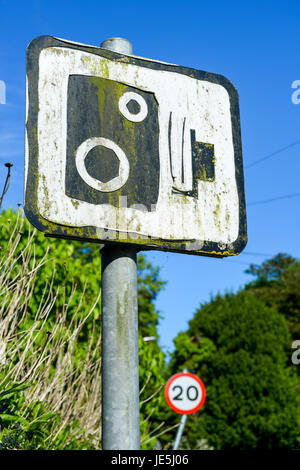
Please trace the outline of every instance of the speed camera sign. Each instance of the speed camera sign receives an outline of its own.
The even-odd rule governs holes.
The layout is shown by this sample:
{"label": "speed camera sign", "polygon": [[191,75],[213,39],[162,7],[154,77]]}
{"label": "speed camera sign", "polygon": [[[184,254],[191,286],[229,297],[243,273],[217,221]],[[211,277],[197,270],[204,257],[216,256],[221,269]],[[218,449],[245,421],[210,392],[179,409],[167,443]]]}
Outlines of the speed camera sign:
{"label": "speed camera sign", "polygon": [[188,372],[184,372],[173,375],[168,381],[165,388],[165,397],[168,404],[174,411],[180,414],[192,414],[199,410],[204,404],[206,397],[206,392],[205,387],[201,379],[194,374]]}
{"label": "speed camera sign", "polygon": [[27,48],[26,148],[25,181],[25,212],[30,222],[47,235],[74,239],[141,246],[145,249],[154,249],[220,257],[236,255],[244,248],[247,238],[238,96],[234,86],[223,76],[193,69],[114,52],[102,48],[79,44],[43,35],[33,40]]}

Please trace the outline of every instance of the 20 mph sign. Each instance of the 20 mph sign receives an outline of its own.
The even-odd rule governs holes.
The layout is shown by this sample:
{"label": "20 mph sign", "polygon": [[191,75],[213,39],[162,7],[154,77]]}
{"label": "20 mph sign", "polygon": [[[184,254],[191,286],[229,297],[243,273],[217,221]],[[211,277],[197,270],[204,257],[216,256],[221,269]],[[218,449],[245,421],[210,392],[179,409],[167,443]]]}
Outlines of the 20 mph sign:
{"label": "20 mph sign", "polygon": [[199,410],[204,404],[206,397],[206,392],[204,384],[199,377],[191,373],[184,372],[173,375],[168,381],[165,388],[165,397],[168,404],[174,411],[180,414],[192,414]]}

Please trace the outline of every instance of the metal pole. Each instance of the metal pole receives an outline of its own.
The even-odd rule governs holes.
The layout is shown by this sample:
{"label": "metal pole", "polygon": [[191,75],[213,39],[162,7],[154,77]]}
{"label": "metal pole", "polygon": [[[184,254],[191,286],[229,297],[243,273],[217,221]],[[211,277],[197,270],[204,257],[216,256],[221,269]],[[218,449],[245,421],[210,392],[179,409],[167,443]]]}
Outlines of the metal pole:
{"label": "metal pole", "polygon": [[109,38],[105,40],[101,43],[100,47],[113,51],[120,53],[132,55],[132,46],[131,42],[126,39],[117,37],[113,37],[115,38]]}
{"label": "metal pole", "polygon": [[187,417],[187,415],[185,414],[183,415],[182,415],[180,423],[174,444],[173,449],[173,450],[177,450],[179,446],[182,436],[186,421]]}
{"label": "metal pole", "polygon": [[[102,273],[102,449],[107,450],[140,450],[139,398],[138,338],[137,274],[136,248],[121,246],[106,245],[101,249]],[[132,54],[132,46],[128,40],[120,38],[111,38],[102,42],[101,47],[125,54]]]}

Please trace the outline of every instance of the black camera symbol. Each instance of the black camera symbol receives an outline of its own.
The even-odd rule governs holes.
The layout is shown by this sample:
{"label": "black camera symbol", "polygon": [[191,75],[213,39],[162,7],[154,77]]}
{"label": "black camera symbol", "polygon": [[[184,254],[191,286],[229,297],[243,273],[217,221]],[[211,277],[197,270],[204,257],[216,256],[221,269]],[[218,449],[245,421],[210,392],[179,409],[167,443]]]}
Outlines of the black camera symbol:
{"label": "black camera symbol", "polygon": [[[182,118],[174,116],[171,111],[169,115],[168,133],[170,164],[169,164],[171,176],[173,181],[172,188],[172,192],[176,194],[186,195],[198,199],[198,181],[215,181],[215,154],[214,145],[210,143],[200,142],[196,140],[196,130],[191,128],[186,128],[186,117]],[[172,143],[172,136],[175,132],[177,139],[177,150],[175,153]],[[185,150],[185,141],[189,141],[189,144]]]}
{"label": "black camera symbol", "polygon": [[70,75],[68,84],[67,107],[67,146],[65,191],[67,196],[96,205],[101,204],[110,204],[119,208],[121,197],[127,196],[127,207],[142,206],[144,210],[151,211],[151,206],[156,204],[158,199],[160,170],[159,157],[159,139],[158,104],[153,94],[109,79],[80,75]]}

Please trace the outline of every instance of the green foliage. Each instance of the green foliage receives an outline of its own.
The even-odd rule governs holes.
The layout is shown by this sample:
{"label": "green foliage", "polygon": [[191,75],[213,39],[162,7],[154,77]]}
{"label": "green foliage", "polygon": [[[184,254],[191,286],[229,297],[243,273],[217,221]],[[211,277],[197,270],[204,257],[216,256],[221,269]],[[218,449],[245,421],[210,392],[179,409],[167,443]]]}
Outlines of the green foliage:
{"label": "green foliage", "polygon": [[45,440],[48,436],[49,432],[49,427],[55,418],[55,414],[48,411],[45,405],[39,401],[26,404],[25,396],[22,392],[28,388],[28,384],[16,383],[11,383],[7,385],[8,380],[2,382],[2,390],[0,393],[0,449],[4,450],[15,449],[21,449],[25,450],[45,448]]}
{"label": "green foliage", "polygon": [[[160,422],[159,416],[155,412],[163,405],[163,397],[161,392],[164,384],[163,372],[165,367],[165,357],[155,342],[145,342],[140,335],[139,340],[139,371],[140,393],[140,412],[142,417],[141,424],[141,448],[145,450],[151,449],[155,445],[156,437],[164,423],[165,422]],[[153,421],[153,413],[155,417]]]}
{"label": "green foliage", "polygon": [[[18,273],[19,266],[27,261],[22,253],[28,244],[34,243],[34,256],[28,260],[28,266],[29,272],[38,269],[39,275],[35,282],[33,295],[28,306],[32,319],[38,310],[41,299],[45,298],[45,286],[53,285],[54,292],[60,292],[52,309],[52,314],[58,306],[61,310],[68,303],[68,315],[70,320],[75,315],[79,316],[85,313],[98,297],[101,283],[101,260],[98,244],[73,241],[45,237],[43,233],[33,230],[26,218],[22,217],[21,214],[10,209],[1,213],[0,222],[1,237],[0,242],[0,255],[5,252],[12,235],[18,238],[17,247],[14,254],[15,260],[15,265],[10,274],[12,280]],[[151,265],[141,253],[138,257],[138,295],[139,317],[139,330],[142,336],[157,336],[157,326],[161,316],[155,308],[155,299],[166,283],[159,278],[159,268]],[[95,319],[101,319],[101,307],[99,301],[94,307],[93,315]],[[80,337],[83,341],[87,340],[91,322],[87,322]],[[55,270],[55,278],[52,277]],[[84,290],[84,298],[81,297]]]}
{"label": "green foliage", "polygon": [[265,261],[260,265],[251,264],[249,268],[245,272],[252,275],[256,277],[256,283],[262,283],[274,280],[280,279],[281,275],[291,266],[292,266],[296,263],[296,259],[287,254],[283,253],[280,253],[274,257],[270,259]]}
{"label": "green foliage", "polygon": [[[69,424],[61,426],[61,413],[53,413],[47,404],[40,401],[28,401],[24,393],[31,386],[28,384],[13,383],[0,393],[0,450],[58,450],[62,449],[67,450],[74,450],[93,449],[93,436],[85,436],[85,431],[81,428],[78,419]],[[57,433],[53,432],[58,429]]]}
{"label": "green foliage", "polygon": [[264,262],[261,266],[253,265],[246,272],[255,276],[255,280],[246,286],[246,290],[262,300],[268,306],[276,309],[285,316],[291,335],[291,341],[300,338],[300,291],[299,287],[300,283],[300,261],[286,254],[280,254],[275,257]]}
{"label": "green foliage", "polygon": [[216,449],[249,449],[260,448],[264,449],[297,448],[299,432],[299,394],[297,382],[287,361],[287,348],[289,333],[284,318],[276,310],[266,307],[263,302],[247,292],[241,292],[235,295],[218,296],[198,310],[190,322],[187,332],[179,334],[175,341],[176,349],[172,357],[171,364],[173,372],[185,366],[201,377],[207,387],[207,399],[203,408],[187,420],[186,432],[191,446],[195,448],[200,440],[204,438]]}
{"label": "green foliage", "polygon": [[[33,229],[21,213],[10,210],[1,212],[0,221],[0,390],[4,387],[1,377],[9,377],[12,383],[26,381],[28,388],[18,388],[1,404],[0,439],[3,448],[98,449],[101,444],[101,347],[100,343],[101,323],[100,295],[101,273],[101,258],[99,254],[99,245],[80,242],[46,238],[43,234]],[[160,316],[154,306],[155,298],[164,284],[159,277],[159,269],[148,263],[143,255],[138,256],[138,295],[140,326],[140,357],[141,369],[140,382],[142,391],[141,414],[141,425],[144,448],[153,448],[156,434],[164,431],[152,418],[152,408],[156,408],[162,399],[159,395],[164,367],[164,356],[157,344],[143,341],[144,336],[158,336],[157,327]]]}
{"label": "green foliage", "polygon": [[174,340],[175,348],[174,354],[173,352],[172,357],[171,365],[173,370],[181,370],[182,368],[186,368],[191,371],[194,370],[196,364],[200,364],[208,357],[212,357],[217,350],[215,345],[213,341],[209,338],[204,337],[200,337],[197,333],[192,337],[190,337],[188,332],[180,332]]}
{"label": "green foliage", "polygon": [[[36,280],[32,297],[28,307],[33,317],[38,310],[41,300],[45,295],[45,286],[53,284],[54,291],[63,291],[63,295],[57,296],[56,302],[53,306],[53,313],[58,305],[61,309],[68,302],[69,319],[73,318],[74,312],[78,315],[84,314],[89,306],[94,303],[100,291],[101,271],[101,260],[99,255],[91,257],[88,262],[85,256],[82,261],[79,254],[84,246],[79,242],[45,237],[43,233],[32,229],[26,218],[21,217],[21,212],[17,213],[10,209],[1,213],[0,226],[1,235],[0,248],[3,253],[9,243],[11,235],[15,237],[19,234],[17,248],[14,254],[15,258],[15,266],[11,273],[12,278],[17,274],[19,266],[27,262],[22,253],[28,244],[33,243],[34,249],[34,255],[28,261],[28,268],[30,272],[38,268],[40,274]],[[94,316],[99,319],[101,311],[99,302],[94,309]],[[88,332],[83,329],[81,337],[86,339]],[[85,293],[81,300],[83,289]],[[55,279],[52,278],[55,270]]]}
{"label": "green foliage", "polygon": [[156,336],[158,339],[157,328],[160,319],[162,318],[155,308],[155,301],[159,292],[164,288],[166,282],[161,280],[159,275],[160,267],[154,267],[148,262],[143,254],[138,255],[138,295],[139,317],[139,330],[142,336]]}
{"label": "green foliage", "polygon": [[[152,266],[142,254],[138,258],[139,349],[141,402],[141,433],[143,449],[152,449],[158,437],[165,449],[171,446],[180,418],[165,403],[163,387],[170,375],[185,367],[199,375],[207,386],[207,401],[199,413],[189,417],[186,427],[184,448],[249,449],[297,448],[299,444],[299,384],[290,361],[290,331],[294,339],[299,339],[300,299],[299,294],[300,262],[287,255],[280,254],[260,266],[251,265],[248,271],[256,279],[237,295],[217,296],[198,310],[189,324],[188,330],[179,334],[175,340],[175,348],[168,370],[157,342],[144,342],[144,336],[158,337],[157,330],[160,314],[155,308],[155,299],[164,285],[159,276],[159,269]],[[2,448],[37,449],[99,449],[101,440],[100,430],[101,410],[101,349],[100,345],[101,317],[100,300],[101,262],[98,245],[71,241],[45,238],[42,233],[34,231],[22,215],[11,210],[0,213],[0,353],[0,418],[0,439]]]}

